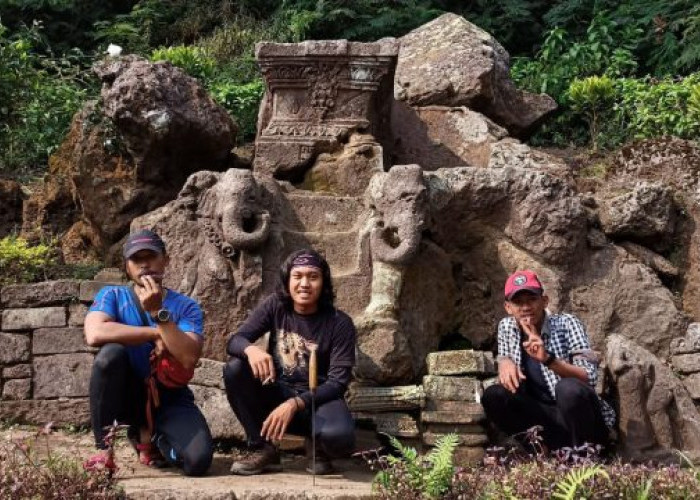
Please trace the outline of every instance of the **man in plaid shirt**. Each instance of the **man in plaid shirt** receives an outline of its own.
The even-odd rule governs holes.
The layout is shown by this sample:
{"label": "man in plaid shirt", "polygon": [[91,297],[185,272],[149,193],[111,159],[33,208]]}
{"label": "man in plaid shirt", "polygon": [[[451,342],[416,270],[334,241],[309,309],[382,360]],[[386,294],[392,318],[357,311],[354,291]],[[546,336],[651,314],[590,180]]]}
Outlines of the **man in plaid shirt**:
{"label": "man in plaid shirt", "polygon": [[606,445],[608,440],[609,430],[615,424],[615,414],[611,407],[595,393],[598,363],[581,320],[570,314],[548,314],[546,310],[549,300],[537,275],[530,270],[514,272],[505,283],[505,308],[509,316],[501,320],[498,327],[498,363],[499,383],[487,388],[481,400],[487,416],[500,429],[510,435],[517,435],[536,425],[542,426],[544,443],[550,449],[581,445],[585,443]]}

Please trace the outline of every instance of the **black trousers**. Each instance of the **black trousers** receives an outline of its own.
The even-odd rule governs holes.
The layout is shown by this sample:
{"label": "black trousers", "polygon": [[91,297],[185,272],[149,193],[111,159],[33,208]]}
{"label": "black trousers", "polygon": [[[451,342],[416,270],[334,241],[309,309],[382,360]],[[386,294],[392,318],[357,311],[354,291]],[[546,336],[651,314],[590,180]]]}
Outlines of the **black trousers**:
{"label": "black trousers", "polygon": [[[263,386],[259,380],[254,377],[248,362],[233,356],[224,367],[224,379],[228,400],[235,414],[245,430],[249,446],[255,448],[264,445],[264,440],[260,435],[262,424],[272,410],[286,400],[298,394],[294,389],[284,384],[277,382]],[[332,459],[349,455],[354,449],[355,440],[354,421],[347,405],[343,399],[335,399],[316,407],[315,424],[316,446]],[[311,437],[311,408],[306,408],[302,411],[297,413],[288,427],[288,432]]]}
{"label": "black trousers", "polygon": [[[137,377],[130,364],[126,347],[120,344],[112,343],[103,345],[94,360],[90,384],[90,400],[91,420],[96,446],[101,449],[106,448],[104,441],[105,432],[102,428],[116,422],[130,424],[129,435],[138,439],[140,427],[146,424],[145,414],[146,396],[145,383]],[[213,444],[209,427],[200,410],[195,404],[193,395],[189,388],[169,389],[159,385],[160,407],[154,412],[154,441],[168,461],[183,468],[185,475],[197,476],[205,474],[211,464],[213,456]]]}
{"label": "black trousers", "polygon": [[544,428],[542,436],[546,445],[552,450],[564,447],[580,446],[585,443],[607,445],[608,437],[608,430],[603,418],[600,401],[595,392],[589,385],[575,378],[565,378],[560,380],[555,388],[555,403],[542,402],[528,394],[522,382],[515,395],[499,384],[487,387],[481,399],[487,418],[501,430],[510,435],[521,433],[533,426],[540,425]]}

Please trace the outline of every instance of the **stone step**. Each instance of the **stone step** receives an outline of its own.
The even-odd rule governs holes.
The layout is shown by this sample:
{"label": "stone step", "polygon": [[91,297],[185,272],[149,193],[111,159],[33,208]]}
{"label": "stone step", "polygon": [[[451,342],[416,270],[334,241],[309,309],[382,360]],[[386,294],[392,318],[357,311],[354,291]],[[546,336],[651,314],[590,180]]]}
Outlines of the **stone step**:
{"label": "stone step", "polygon": [[301,232],[344,232],[358,229],[366,212],[363,197],[350,197],[322,195],[303,191],[287,194],[287,200],[291,209],[283,211],[282,223],[286,229]]}

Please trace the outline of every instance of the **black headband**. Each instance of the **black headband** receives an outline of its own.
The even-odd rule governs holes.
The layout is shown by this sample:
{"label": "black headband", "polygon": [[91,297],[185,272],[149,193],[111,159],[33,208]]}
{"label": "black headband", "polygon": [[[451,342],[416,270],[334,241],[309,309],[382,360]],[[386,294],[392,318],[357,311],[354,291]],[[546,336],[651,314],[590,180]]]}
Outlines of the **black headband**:
{"label": "black headband", "polygon": [[298,267],[314,267],[320,269],[322,269],[321,259],[317,256],[310,254],[304,253],[294,258],[292,262],[291,268]]}

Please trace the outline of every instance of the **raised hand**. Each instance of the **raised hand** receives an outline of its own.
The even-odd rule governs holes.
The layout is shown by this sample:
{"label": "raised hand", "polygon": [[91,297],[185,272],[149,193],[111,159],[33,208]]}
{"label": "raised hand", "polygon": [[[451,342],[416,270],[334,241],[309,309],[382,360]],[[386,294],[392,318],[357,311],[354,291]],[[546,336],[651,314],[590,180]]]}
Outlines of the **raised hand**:
{"label": "raised hand", "polygon": [[153,315],[160,309],[162,308],[163,292],[162,286],[155,276],[147,275],[143,275],[141,278],[141,285],[135,285],[134,289],[139,299],[144,310]]}

